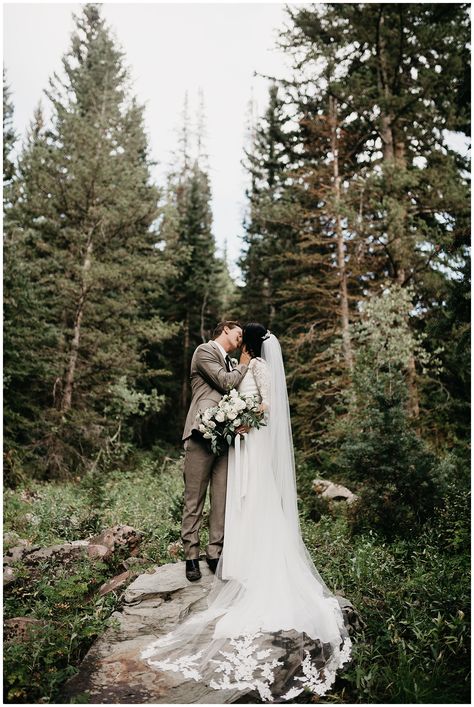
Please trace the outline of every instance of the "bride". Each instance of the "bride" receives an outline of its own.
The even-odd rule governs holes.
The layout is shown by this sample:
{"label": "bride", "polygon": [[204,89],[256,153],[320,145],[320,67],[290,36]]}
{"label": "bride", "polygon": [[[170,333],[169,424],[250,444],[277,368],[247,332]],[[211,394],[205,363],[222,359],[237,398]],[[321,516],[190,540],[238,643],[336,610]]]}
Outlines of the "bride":
{"label": "bride", "polygon": [[244,326],[243,345],[252,358],[238,389],[240,393],[258,395],[267,424],[238,438],[229,451],[224,546],[208,601],[208,608],[193,615],[171,632],[150,644],[140,655],[153,668],[181,673],[184,678],[202,681],[217,690],[255,690],[263,701],[288,701],[305,691],[322,696],[332,687],[338,669],[350,659],[352,644],[345,627],[341,607],[318,573],[301,538],[298,515],[294,457],[287,390],[281,349],[277,338],[258,322]]}

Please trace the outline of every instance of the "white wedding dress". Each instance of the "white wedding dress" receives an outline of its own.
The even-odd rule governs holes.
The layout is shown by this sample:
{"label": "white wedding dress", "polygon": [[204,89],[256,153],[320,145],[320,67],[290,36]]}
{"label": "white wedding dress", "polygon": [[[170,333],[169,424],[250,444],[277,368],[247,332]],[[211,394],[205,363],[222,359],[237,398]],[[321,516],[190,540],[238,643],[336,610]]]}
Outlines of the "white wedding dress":
{"label": "white wedding dress", "polygon": [[240,393],[257,395],[266,407],[267,425],[250,431],[229,450],[224,547],[206,609],[186,620],[173,631],[149,645],[140,655],[153,668],[181,673],[183,678],[204,681],[216,690],[255,690],[263,701],[290,700],[305,691],[323,696],[331,687],[338,671],[350,658],[352,645],[338,600],[330,592],[313,564],[301,538],[298,516],[293,449],[286,384],[280,346],[275,336],[271,335],[263,343],[261,359],[252,359],[239,388]]}

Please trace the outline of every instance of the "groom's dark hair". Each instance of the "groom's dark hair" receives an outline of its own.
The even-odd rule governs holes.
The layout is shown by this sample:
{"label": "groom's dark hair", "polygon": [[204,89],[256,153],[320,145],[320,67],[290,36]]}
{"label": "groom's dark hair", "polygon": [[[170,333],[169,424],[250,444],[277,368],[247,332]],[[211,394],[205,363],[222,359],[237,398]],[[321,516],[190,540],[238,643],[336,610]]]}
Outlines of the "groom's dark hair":
{"label": "groom's dark hair", "polygon": [[213,339],[216,339],[223,331],[226,326],[231,329],[238,327],[242,328],[242,325],[239,321],[228,320],[218,323],[213,333]]}

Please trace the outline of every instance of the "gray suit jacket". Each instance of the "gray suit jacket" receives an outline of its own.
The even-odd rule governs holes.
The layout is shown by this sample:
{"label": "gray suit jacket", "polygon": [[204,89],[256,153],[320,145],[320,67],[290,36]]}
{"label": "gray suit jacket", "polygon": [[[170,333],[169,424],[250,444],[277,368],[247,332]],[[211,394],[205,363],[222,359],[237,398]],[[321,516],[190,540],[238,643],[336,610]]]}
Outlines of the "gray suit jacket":
{"label": "gray suit jacket", "polygon": [[198,346],[193,355],[190,374],[192,394],[192,398],[182,437],[183,441],[190,437],[193,429],[198,429],[196,422],[196,414],[208,408],[217,405],[223,395],[240,383],[247,370],[247,366],[243,364],[237,365],[231,372],[227,371],[222,354],[217,345],[213,340]]}

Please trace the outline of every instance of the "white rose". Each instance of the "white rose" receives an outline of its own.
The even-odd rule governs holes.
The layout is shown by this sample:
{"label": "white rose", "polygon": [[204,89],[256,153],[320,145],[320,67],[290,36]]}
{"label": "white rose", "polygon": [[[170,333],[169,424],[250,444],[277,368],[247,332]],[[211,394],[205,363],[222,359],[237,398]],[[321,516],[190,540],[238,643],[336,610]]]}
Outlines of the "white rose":
{"label": "white rose", "polygon": [[207,428],[204,424],[200,424],[199,427],[199,431],[203,433],[206,432]]}
{"label": "white rose", "polygon": [[238,395],[238,393],[236,389],[232,389],[230,392],[230,396],[233,398],[237,397]]}
{"label": "white rose", "polygon": [[237,418],[233,423],[234,427],[238,427],[241,423],[241,419],[239,418]]}
{"label": "white rose", "polygon": [[204,438],[208,439],[212,439],[213,434],[209,432],[205,432],[203,435]]}
{"label": "white rose", "polygon": [[216,423],[212,420],[209,420],[207,424],[208,428],[213,429],[216,427]]}
{"label": "white rose", "polygon": [[218,411],[215,416],[215,420],[218,422],[224,422],[225,420],[225,415],[223,411]]}
{"label": "white rose", "polygon": [[235,420],[237,417],[237,412],[235,411],[230,411],[227,416],[229,420]]}

